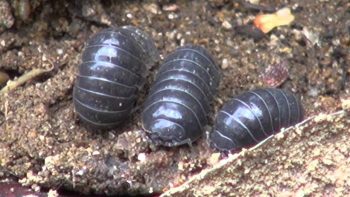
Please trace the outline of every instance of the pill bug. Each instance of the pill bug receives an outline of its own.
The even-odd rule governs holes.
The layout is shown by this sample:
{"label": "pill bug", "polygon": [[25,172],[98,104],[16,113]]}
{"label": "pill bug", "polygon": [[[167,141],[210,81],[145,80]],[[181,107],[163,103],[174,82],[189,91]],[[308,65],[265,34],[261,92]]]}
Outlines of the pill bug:
{"label": "pill bug", "polygon": [[300,102],[295,95],[288,91],[274,88],[265,88],[246,92],[232,99],[226,103],[218,113],[213,130],[209,135],[210,144],[219,150],[226,151],[238,150],[243,147],[248,147],[256,144],[273,134],[279,131],[282,127],[286,128],[302,121],[304,114],[303,108]]}
{"label": "pill bug", "polygon": [[210,104],[217,91],[221,76],[220,70],[216,63],[207,50],[200,46],[194,45],[188,45],[183,47],[178,48],[166,58],[165,62],[161,66],[147,98],[145,102],[142,114],[142,124],[144,129],[149,135],[153,142],[156,144],[170,147],[185,144],[190,144],[202,135],[204,126],[208,123],[208,114],[210,110]]}
{"label": "pill bug", "polygon": [[126,26],[117,28],[110,28],[103,30],[92,37],[87,43],[82,55],[82,62],[79,66],[73,92],[73,100],[76,112],[83,123],[93,130],[102,130],[111,129],[123,122],[132,113],[137,99],[137,93],[144,83],[147,75],[149,66],[155,63],[158,59],[159,55],[153,41],[147,34],[133,26]]}

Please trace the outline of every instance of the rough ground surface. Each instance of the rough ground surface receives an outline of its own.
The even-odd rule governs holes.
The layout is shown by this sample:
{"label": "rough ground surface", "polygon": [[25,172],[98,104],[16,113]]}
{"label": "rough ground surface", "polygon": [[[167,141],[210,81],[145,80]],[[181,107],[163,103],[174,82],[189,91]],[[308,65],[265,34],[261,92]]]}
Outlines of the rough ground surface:
{"label": "rough ground surface", "polygon": [[340,111],[336,113],[319,115],[309,120],[295,128],[288,129],[254,148],[242,151],[239,154],[231,155],[226,159],[197,175],[193,176],[190,180],[179,187],[170,190],[160,196],[233,196],[239,194],[246,196],[269,196],[277,194],[281,196],[302,196],[319,193],[328,196],[343,196],[350,193],[349,186],[350,171],[349,168],[350,163],[349,154],[350,144],[348,138],[343,136],[349,133],[350,123],[350,118],[348,112],[344,111]]}
{"label": "rough ground surface", "polygon": [[[195,143],[192,148],[184,147],[169,149],[153,147],[141,129],[138,110],[123,128],[103,133],[93,133],[80,126],[74,114],[71,93],[76,70],[85,41],[93,34],[108,26],[134,25],[143,29],[153,37],[163,57],[180,45],[188,43],[201,44],[213,53],[223,72],[223,78],[217,98],[213,104],[213,119],[218,108],[231,97],[244,91],[264,85],[259,74],[268,66],[286,60],[290,78],[281,86],[300,95],[308,116],[341,110],[340,100],[350,98],[349,74],[350,70],[350,3],[346,0],[320,1],[297,1],[262,0],[258,2],[264,12],[286,6],[291,8],[296,18],[291,26],[279,27],[260,39],[252,39],[242,26],[250,23],[259,12],[253,6],[224,0],[164,2],[153,1],[137,3],[118,1],[58,1],[22,0],[10,1],[0,0],[1,10],[6,10],[6,15],[0,16],[0,72],[7,72],[12,79],[37,68],[53,70],[31,80],[7,94],[0,96],[0,177],[18,179],[22,184],[79,191],[85,193],[111,194],[159,193],[181,183],[200,171],[213,165],[212,152],[208,147],[204,138]],[[349,174],[348,154],[350,133],[347,113],[343,112],[332,119],[312,120],[295,133],[287,134],[252,151],[240,154],[236,163],[230,156],[219,170],[214,163],[214,169],[202,179],[196,178],[178,191],[169,190],[180,196],[184,194],[212,195],[220,193],[251,194],[287,194],[318,192],[328,194],[349,194],[347,178],[338,178],[339,174]],[[147,90],[157,69],[156,64],[144,89]],[[148,92],[140,93],[140,104]]]}

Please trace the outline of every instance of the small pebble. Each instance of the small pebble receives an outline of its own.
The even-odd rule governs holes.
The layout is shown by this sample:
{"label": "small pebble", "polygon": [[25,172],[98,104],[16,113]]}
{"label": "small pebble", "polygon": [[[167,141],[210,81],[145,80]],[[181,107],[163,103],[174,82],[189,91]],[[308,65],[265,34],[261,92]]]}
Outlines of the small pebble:
{"label": "small pebble", "polygon": [[96,14],[96,11],[95,10],[91,4],[83,4],[82,11],[82,15],[85,17],[90,17]]}
{"label": "small pebble", "polygon": [[228,59],[224,58],[222,61],[221,68],[224,69],[228,68],[229,64],[228,61]]}
{"label": "small pebble", "polygon": [[177,15],[173,13],[171,13],[168,15],[168,19],[172,20],[173,19],[177,18]]}
{"label": "small pebble", "polygon": [[138,157],[138,160],[142,162],[146,160],[146,154],[144,153],[139,153],[137,159]]}
{"label": "small pebble", "polygon": [[342,109],[350,109],[350,98],[341,98],[341,105]]}
{"label": "small pebble", "polygon": [[222,24],[223,27],[228,30],[232,29],[232,26],[230,22],[225,20]]}
{"label": "small pebble", "polygon": [[259,4],[260,0],[250,0],[248,1],[252,4]]}
{"label": "small pebble", "polygon": [[59,195],[57,191],[55,190],[50,189],[48,193],[48,197],[59,197]]}
{"label": "small pebble", "polygon": [[87,170],[87,169],[84,165],[84,167],[75,173],[75,175],[79,176],[83,176]]}
{"label": "small pebble", "polygon": [[63,49],[58,49],[56,50],[58,55],[62,55],[63,53]]}
{"label": "small pebble", "polygon": [[178,164],[178,170],[180,171],[184,171],[184,162],[182,161],[181,160]]}
{"label": "small pebble", "polygon": [[177,41],[178,40],[181,40],[182,36],[181,32],[180,34],[179,32],[176,36]]}
{"label": "small pebble", "polygon": [[166,11],[173,12],[178,10],[179,8],[179,6],[175,4],[170,4],[172,5],[167,5],[163,6],[163,10]]}
{"label": "small pebble", "polygon": [[208,162],[207,160],[208,164],[209,164],[213,166],[215,164],[219,162],[220,158],[220,153],[214,153],[208,158]]}
{"label": "small pebble", "polygon": [[126,16],[128,17],[126,18],[132,19],[133,17],[134,16],[130,13],[129,12]]}
{"label": "small pebble", "polygon": [[319,94],[319,90],[316,88],[312,88],[307,92],[308,96],[314,97],[317,97]]}
{"label": "small pebble", "polygon": [[314,32],[310,30],[305,27],[304,27],[302,31],[303,34],[306,38],[311,44],[313,46],[317,44],[319,46],[320,46],[320,42],[318,33]]}

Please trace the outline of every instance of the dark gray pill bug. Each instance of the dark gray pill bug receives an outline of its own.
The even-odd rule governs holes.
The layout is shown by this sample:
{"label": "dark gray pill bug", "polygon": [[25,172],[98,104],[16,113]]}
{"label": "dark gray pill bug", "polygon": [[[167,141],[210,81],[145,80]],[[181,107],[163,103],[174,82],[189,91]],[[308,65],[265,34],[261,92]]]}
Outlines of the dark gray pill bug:
{"label": "dark gray pill bug", "polygon": [[124,121],[131,114],[136,102],[139,89],[143,86],[148,73],[149,67],[155,63],[159,58],[158,52],[152,39],[145,33],[135,27],[129,26],[115,28],[110,28],[103,30],[92,37],[87,43],[82,55],[82,62],[79,66],[74,87],[73,98],[75,110],[82,122],[89,128],[93,130],[105,130],[114,128]]}
{"label": "dark gray pill bug", "polygon": [[156,76],[154,84],[152,85],[147,98],[144,104],[144,108],[142,114],[142,124],[144,129],[149,135],[153,142],[157,145],[161,145],[170,147],[185,144],[190,144],[201,136],[204,132],[203,127],[207,125],[208,121],[208,115],[211,109],[210,104],[217,91],[221,77],[221,73],[219,68],[207,50],[202,47],[193,45],[189,45],[178,48],[166,58],[165,62],[161,66]]}
{"label": "dark gray pill bug", "polygon": [[296,124],[303,120],[304,111],[300,101],[295,95],[288,91],[274,88],[268,88],[264,89],[258,89],[246,92],[232,99],[226,103],[218,113],[213,130],[210,134],[209,140],[211,145],[215,148],[222,151],[233,151],[252,146],[260,142],[273,134],[277,133],[282,127],[285,128]]}

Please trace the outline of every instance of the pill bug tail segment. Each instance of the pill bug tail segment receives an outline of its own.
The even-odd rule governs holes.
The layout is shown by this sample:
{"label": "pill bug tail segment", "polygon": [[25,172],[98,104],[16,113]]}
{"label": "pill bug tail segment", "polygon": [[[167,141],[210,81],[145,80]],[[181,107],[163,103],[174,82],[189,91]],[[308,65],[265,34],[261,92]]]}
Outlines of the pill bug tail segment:
{"label": "pill bug tail segment", "polygon": [[169,54],[165,61],[160,67],[154,83],[151,87],[149,94],[145,102],[143,111],[141,115],[143,127],[156,145],[169,146],[169,147],[190,144],[199,138],[204,132],[204,127],[208,122],[208,115],[210,111],[210,103],[215,95],[220,81],[220,73],[219,69],[208,52],[204,48],[194,45],[187,45],[184,47],[177,48],[173,53]]}
{"label": "pill bug tail segment", "polygon": [[259,142],[280,131],[281,128],[285,128],[294,125],[303,120],[304,110],[299,99],[295,95],[288,91],[274,88],[265,88],[246,92],[228,101],[218,113],[213,129],[209,137],[210,144],[215,148],[221,151],[230,151],[242,148],[247,148],[259,143]]}
{"label": "pill bug tail segment", "polygon": [[97,33],[88,40],[82,54],[82,62],[79,66],[74,86],[73,95],[73,103],[77,114],[81,122],[88,128],[92,128],[92,130],[109,130],[124,123],[131,114],[135,105],[140,88],[143,86],[148,73],[148,64],[152,64],[157,57],[158,52],[151,38],[145,33],[135,27],[128,26],[117,28],[107,28]]}
{"label": "pill bug tail segment", "polygon": [[121,28],[123,28],[131,32],[131,34],[133,37],[142,48],[142,50],[146,53],[148,57],[145,61],[147,66],[151,66],[158,62],[160,58],[159,52],[156,47],[155,44],[148,34],[133,26],[124,26]]}

